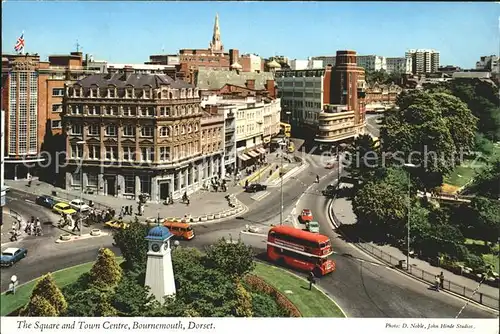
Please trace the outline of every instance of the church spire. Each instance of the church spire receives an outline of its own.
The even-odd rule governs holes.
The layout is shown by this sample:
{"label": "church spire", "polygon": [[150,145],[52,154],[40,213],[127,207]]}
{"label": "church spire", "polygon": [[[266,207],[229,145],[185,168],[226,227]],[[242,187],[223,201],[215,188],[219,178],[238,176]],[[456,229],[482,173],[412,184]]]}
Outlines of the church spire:
{"label": "church spire", "polygon": [[219,23],[219,17],[217,12],[215,19],[213,34],[212,40],[210,44],[210,49],[213,51],[223,51],[223,46],[221,41]]}

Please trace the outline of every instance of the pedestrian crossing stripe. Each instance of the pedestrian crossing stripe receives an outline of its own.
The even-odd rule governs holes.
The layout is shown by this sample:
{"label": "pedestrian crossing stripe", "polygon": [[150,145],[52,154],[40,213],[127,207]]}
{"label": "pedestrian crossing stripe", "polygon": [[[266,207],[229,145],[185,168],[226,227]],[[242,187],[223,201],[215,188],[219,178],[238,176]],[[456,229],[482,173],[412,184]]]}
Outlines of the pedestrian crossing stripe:
{"label": "pedestrian crossing stripe", "polygon": [[256,194],[250,197],[254,200],[257,201],[259,201],[268,196],[271,193],[268,191],[264,191],[264,192]]}

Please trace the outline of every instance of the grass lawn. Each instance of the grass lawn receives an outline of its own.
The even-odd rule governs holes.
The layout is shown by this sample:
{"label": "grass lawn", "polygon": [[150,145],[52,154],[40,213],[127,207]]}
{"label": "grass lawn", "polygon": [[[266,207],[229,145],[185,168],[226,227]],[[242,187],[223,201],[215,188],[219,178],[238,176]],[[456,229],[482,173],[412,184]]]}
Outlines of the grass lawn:
{"label": "grass lawn", "polygon": [[[2,293],[0,297],[0,316],[6,316],[27,303],[31,295],[33,289],[38,279],[36,279],[21,286],[17,289],[15,295]],[[91,268],[94,262],[90,262],[52,273],[52,275],[57,285],[61,288],[76,281],[83,273],[88,272]]]}
{"label": "grass lawn", "polygon": [[[340,309],[326,296],[320,291],[314,287],[311,291],[308,290],[309,282],[289,273],[283,269],[260,263],[256,263],[254,274],[260,277],[286,296],[299,310],[303,317],[344,317]],[[292,291],[292,293],[286,293],[285,291]]]}
{"label": "grass lawn", "polygon": [[482,168],[485,164],[484,162],[478,161],[469,160],[465,160],[460,166],[455,167],[452,173],[445,177],[444,183],[454,186],[461,187],[465,185],[474,177],[476,170]]}

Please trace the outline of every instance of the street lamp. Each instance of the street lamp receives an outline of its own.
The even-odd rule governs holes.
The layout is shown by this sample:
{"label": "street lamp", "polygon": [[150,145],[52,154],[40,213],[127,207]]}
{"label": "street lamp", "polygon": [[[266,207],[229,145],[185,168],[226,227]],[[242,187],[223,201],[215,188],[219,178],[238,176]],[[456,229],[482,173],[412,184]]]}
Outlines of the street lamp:
{"label": "street lamp", "polygon": [[[411,200],[411,179],[409,171],[407,169],[408,183],[408,193],[407,224],[407,271],[409,271],[410,265],[410,220]],[[410,163],[406,163],[405,162],[404,167],[410,168],[414,168],[418,167],[414,164]]]}
{"label": "street lamp", "polygon": [[82,145],[82,152],[80,162],[80,201],[79,220],[80,222],[79,235],[82,236],[83,222],[82,212],[83,194],[83,188],[84,184],[83,179],[83,170],[84,150],[84,146],[86,142],[82,140],[77,142],[77,145]]}
{"label": "street lamp", "polygon": [[280,169],[279,173],[280,177],[280,225],[283,225],[283,211],[284,207],[283,200],[283,155],[285,143],[283,142],[279,145],[281,146],[280,159]]}
{"label": "street lamp", "polygon": [[340,185],[340,181],[341,167],[340,160],[339,147],[342,148],[342,152],[344,150],[347,145],[344,142],[336,147],[337,160],[338,164],[337,169],[338,170],[337,177],[337,187],[338,189]]}

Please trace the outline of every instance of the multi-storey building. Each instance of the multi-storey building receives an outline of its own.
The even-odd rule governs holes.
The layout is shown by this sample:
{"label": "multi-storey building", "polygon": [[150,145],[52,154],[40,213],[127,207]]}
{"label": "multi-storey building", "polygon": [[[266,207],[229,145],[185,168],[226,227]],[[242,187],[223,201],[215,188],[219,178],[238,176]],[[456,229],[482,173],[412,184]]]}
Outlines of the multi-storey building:
{"label": "multi-storey building", "polygon": [[[222,171],[222,140],[205,140],[206,156],[203,152],[201,129],[203,113],[200,107],[200,98],[198,89],[180,80],[175,80],[166,75],[152,74],[136,74],[129,68],[122,73],[95,74],[66,87],[64,105],[64,124],[67,137],[67,160],[66,189],[80,189],[113,196],[137,198],[142,193],[148,194],[154,201],[164,200],[171,195],[175,198],[181,197],[184,192],[191,193],[200,188],[208,179]],[[212,119],[202,124],[213,124]],[[78,170],[80,163],[82,168]]]}
{"label": "multi-storey building", "polygon": [[387,70],[386,58],[381,56],[373,55],[358,55],[357,58],[357,65],[364,68],[367,71],[376,71]]}
{"label": "multi-storey building", "polygon": [[240,94],[241,95],[212,95],[203,97],[202,105],[208,105],[221,106],[229,109],[235,113],[236,146],[237,160],[236,165],[239,170],[253,164],[266,153],[264,146],[271,142],[271,138],[279,133],[280,129],[280,114],[281,112],[280,99],[271,99],[265,96],[260,95],[252,96]]}
{"label": "multi-storey building", "polygon": [[412,58],[410,57],[387,57],[386,60],[386,70],[388,73],[392,73],[411,74],[412,72]]}
{"label": "multi-storey building", "polygon": [[44,160],[40,155],[40,148],[44,133],[43,129],[47,120],[46,116],[43,112],[39,112],[39,89],[45,86],[38,74],[40,66],[40,59],[38,55],[2,55],[2,109],[6,111],[5,120],[5,173],[8,178],[26,177],[29,172],[33,172],[35,168],[28,168]]}
{"label": "multi-storey building", "polygon": [[405,57],[412,60],[412,73],[415,74],[434,73],[438,71],[440,64],[440,55],[439,51],[434,50],[430,49],[411,49],[406,52]]}
{"label": "multi-storey building", "polygon": [[483,70],[493,72],[498,72],[499,70],[499,57],[495,55],[491,55],[489,56],[482,56],[478,62],[476,62],[476,70]]}
{"label": "multi-storey building", "polygon": [[366,107],[365,106],[366,112],[372,112],[383,111],[392,109],[396,107],[396,101],[397,97],[402,91],[401,87],[392,83],[388,85],[384,84],[380,84],[376,82],[366,87],[366,95],[365,99]]}
{"label": "multi-storey building", "polygon": [[129,64],[109,63],[106,61],[90,60],[84,64],[85,68],[93,71],[97,73],[108,73],[108,68],[115,71],[123,72],[127,68],[133,69],[135,73],[146,74],[166,74],[170,76],[175,77],[176,70],[175,65],[151,64]]}
{"label": "multi-storey building", "polygon": [[318,56],[310,58],[314,61],[314,60],[318,61],[322,61],[323,67],[332,66],[332,67],[335,66],[336,61],[336,57],[334,56]]}
{"label": "multi-storey building", "polygon": [[[285,112],[290,112],[291,116],[290,121],[295,132],[303,131],[303,136],[309,139],[313,139],[328,146],[332,143],[361,134],[365,123],[364,109],[364,96],[365,92],[364,69],[358,66],[356,62],[356,53],[352,51],[338,51],[336,57],[336,67],[327,66],[324,70],[276,71],[276,82],[282,102],[282,107]],[[353,112],[354,122],[354,130],[345,131],[336,128],[327,131],[325,127],[319,128],[319,125],[323,123],[326,116],[325,107],[331,105],[339,105],[333,109],[340,111],[348,110]]]}
{"label": "multi-storey building", "polygon": [[241,71],[244,72],[263,72],[264,70],[264,62],[261,57],[253,54],[246,54],[240,56],[238,61],[241,66]]}

